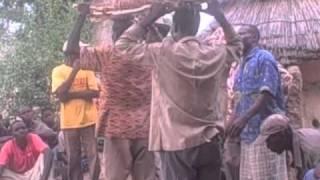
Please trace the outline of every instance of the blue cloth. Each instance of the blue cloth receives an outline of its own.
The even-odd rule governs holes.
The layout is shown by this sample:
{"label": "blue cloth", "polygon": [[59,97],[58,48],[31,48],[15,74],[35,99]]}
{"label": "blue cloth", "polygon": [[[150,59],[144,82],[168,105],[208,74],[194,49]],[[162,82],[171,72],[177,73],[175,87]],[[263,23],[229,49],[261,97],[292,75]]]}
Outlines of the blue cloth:
{"label": "blue cloth", "polygon": [[254,104],[256,99],[260,93],[266,91],[270,93],[274,97],[263,111],[262,109],[259,113],[249,120],[247,125],[244,129],[241,134],[241,140],[247,143],[252,143],[257,138],[260,133],[260,127],[264,119],[272,114],[277,113],[284,113],[284,99],[281,85],[281,81],[280,74],[277,67],[277,63],[272,54],[265,50],[258,48],[253,48],[244,59],[240,65],[240,68],[238,72],[235,77],[235,83],[234,88],[236,105],[235,114],[237,118],[245,114],[248,110]]}
{"label": "blue cloth", "polygon": [[320,178],[316,179],[314,173],[314,169],[312,169],[308,171],[305,175],[303,180],[320,180]]}

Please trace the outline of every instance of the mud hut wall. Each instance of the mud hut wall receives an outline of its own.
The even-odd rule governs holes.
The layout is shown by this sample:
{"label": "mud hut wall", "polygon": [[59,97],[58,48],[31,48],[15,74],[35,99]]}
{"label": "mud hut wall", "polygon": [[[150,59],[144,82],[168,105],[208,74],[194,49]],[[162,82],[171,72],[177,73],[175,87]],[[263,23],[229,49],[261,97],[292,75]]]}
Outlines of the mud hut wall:
{"label": "mud hut wall", "polygon": [[303,126],[306,127],[313,127],[314,122],[315,123],[320,123],[320,59],[319,57],[319,61],[316,61],[304,63],[300,65],[299,66],[301,70],[303,79],[303,99],[304,115],[304,119]]}

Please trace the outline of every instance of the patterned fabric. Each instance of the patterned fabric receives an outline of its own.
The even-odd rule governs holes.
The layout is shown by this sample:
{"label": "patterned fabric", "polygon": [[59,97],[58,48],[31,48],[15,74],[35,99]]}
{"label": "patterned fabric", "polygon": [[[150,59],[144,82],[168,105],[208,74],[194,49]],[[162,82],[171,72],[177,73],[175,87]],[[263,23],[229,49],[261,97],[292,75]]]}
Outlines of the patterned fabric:
{"label": "patterned fabric", "polygon": [[150,67],[137,64],[130,60],[116,55],[117,54],[114,50],[111,45],[104,44],[94,47],[82,47],[81,52],[80,64],[82,68],[101,72],[101,87],[102,91],[100,95],[99,111],[100,117],[97,123],[98,134],[102,136],[133,139],[142,138],[147,138],[149,130],[150,107],[151,99],[151,71]]}
{"label": "patterned fabric", "polygon": [[239,71],[235,78],[234,90],[235,92],[234,96],[236,105],[235,114],[237,117],[244,115],[247,111],[254,103],[259,94],[263,91],[269,92],[273,97],[271,101],[264,110],[259,111],[259,113],[250,119],[247,125],[241,134],[241,140],[251,144],[255,140],[260,132],[260,126],[263,120],[270,115],[276,113],[282,113],[284,108],[283,102],[283,98],[280,75],[277,67],[277,63],[272,55],[268,52],[259,48],[254,48],[244,59],[244,60],[240,65]]}
{"label": "patterned fabric", "polygon": [[194,147],[203,144],[213,137],[219,132],[218,128],[223,118],[220,108],[220,104],[217,100],[224,73],[230,66],[232,62],[239,60],[242,44],[240,38],[233,32],[226,35],[227,45],[217,45],[209,46],[204,44],[194,37],[186,37],[176,41],[171,37],[167,37],[160,43],[147,44],[142,42],[146,30],[138,25],[134,25],[117,41],[116,46],[123,53],[129,55],[131,59],[137,63],[144,63],[153,65],[152,84],[151,124],[149,140],[149,149],[153,151],[174,151]]}
{"label": "patterned fabric", "polygon": [[265,143],[263,144],[257,144],[253,143],[249,144],[242,142],[241,145],[241,155],[240,176],[240,180],[288,180],[287,168],[286,163],[286,157],[285,153],[279,155],[272,152],[267,148]]}

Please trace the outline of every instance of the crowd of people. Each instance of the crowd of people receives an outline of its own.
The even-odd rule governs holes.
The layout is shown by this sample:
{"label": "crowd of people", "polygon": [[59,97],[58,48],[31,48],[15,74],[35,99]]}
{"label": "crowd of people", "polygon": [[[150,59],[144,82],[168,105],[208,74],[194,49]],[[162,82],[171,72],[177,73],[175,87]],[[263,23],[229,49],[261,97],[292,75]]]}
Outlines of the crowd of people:
{"label": "crowd of people", "polygon": [[[112,43],[95,45],[83,44],[80,40],[82,28],[90,12],[90,3],[78,4],[78,17],[63,48],[65,55],[64,63],[54,68],[52,72],[52,93],[60,101],[59,122],[54,119],[54,109],[46,108],[41,109],[42,121],[36,120],[32,107],[27,106],[21,107],[17,113],[18,119],[11,122],[9,127],[0,126],[0,180],[41,180],[56,179],[58,174],[65,180],[83,180],[86,169],[90,180],[98,180],[102,173],[105,180],[127,180],[129,176],[134,180],[266,180],[289,180],[289,169],[293,168],[297,171],[295,179],[313,180],[320,179],[320,131],[313,129],[293,129],[286,115],[284,88],[289,75],[270,52],[259,47],[260,33],[255,25],[243,25],[236,31],[228,21],[216,0],[209,0],[207,10],[202,10],[196,2],[181,2],[175,7],[165,3],[154,3],[148,14],[137,19],[131,15],[122,15],[112,16]],[[213,16],[222,28],[225,43],[207,43],[196,36],[199,27],[201,10]],[[172,27],[156,22],[159,18],[173,11]],[[226,93],[230,100],[228,113],[224,113],[219,100]],[[103,154],[99,157],[97,137],[104,137]],[[100,73],[100,86],[95,74]],[[292,161],[288,161],[288,154],[292,155]],[[227,81],[231,65],[233,68]],[[99,108],[95,102],[98,98]],[[228,84],[227,90],[222,88]]]}

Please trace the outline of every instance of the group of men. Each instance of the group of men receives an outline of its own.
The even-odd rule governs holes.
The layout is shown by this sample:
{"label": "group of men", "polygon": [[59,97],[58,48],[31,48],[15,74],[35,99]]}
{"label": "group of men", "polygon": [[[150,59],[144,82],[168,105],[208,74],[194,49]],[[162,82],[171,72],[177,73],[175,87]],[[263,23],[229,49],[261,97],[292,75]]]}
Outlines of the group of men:
{"label": "group of men", "polygon": [[[67,180],[82,180],[81,157],[84,152],[88,160],[90,180],[99,180],[100,171],[96,135],[105,137],[103,156],[104,166],[103,170],[106,180],[125,180],[130,176],[135,180],[209,180],[222,178],[222,171],[227,180],[288,180],[286,152],[292,153],[293,159],[292,166],[298,170],[297,179],[319,179],[320,169],[317,165],[320,161],[320,132],[312,129],[296,130],[290,127],[290,122],[285,116],[281,74],[277,62],[271,53],[259,47],[260,33],[256,26],[244,25],[237,33],[225,17],[216,0],[209,0],[208,7],[205,12],[213,16],[223,29],[225,44],[207,44],[195,37],[199,28],[201,7],[195,2],[180,2],[176,7],[159,3],[153,4],[148,14],[135,22],[134,17],[126,15],[113,16],[112,36],[113,44],[93,46],[85,45],[80,42],[81,29],[90,11],[90,4],[78,4],[79,15],[67,42],[64,47],[66,57],[63,64],[53,69],[52,76],[52,91],[60,101],[60,125],[66,153],[67,173]],[[13,138],[6,142],[0,151],[0,179],[39,180],[50,178],[52,155],[50,145],[52,135],[47,131],[43,133],[36,133],[36,124],[25,120],[28,113],[24,112],[23,121],[14,121],[10,126]],[[233,100],[234,107],[224,128],[223,122],[225,118],[218,100],[221,95],[221,85],[226,83],[226,75],[233,63],[238,63],[238,68],[233,80]],[[156,22],[161,16],[174,11],[170,36],[168,35],[170,27]],[[101,72],[101,90],[99,89],[94,72]],[[94,98],[99,98],[99,113],[94,102]]]}

